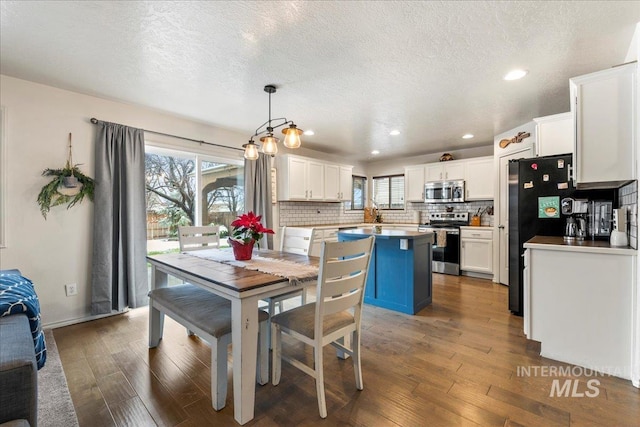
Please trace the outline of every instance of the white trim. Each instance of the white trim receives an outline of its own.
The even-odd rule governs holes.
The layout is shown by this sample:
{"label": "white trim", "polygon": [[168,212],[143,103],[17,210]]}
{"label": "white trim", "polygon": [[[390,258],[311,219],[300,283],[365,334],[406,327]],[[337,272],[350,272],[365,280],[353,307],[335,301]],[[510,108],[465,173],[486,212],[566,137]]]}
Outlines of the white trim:
{"label": "white trim", "polygon": [[6,224],[7,220],[7,188],[8,190],[7,181],[8,177],[7,170],[7,137],[6,139],[8,125],[7,116],[7,108],[4,106],[0,106],[0,248],[6,248],[7,246]]}
{"label": "white trim", "polygon": [[92,315],[73,319],[69,319],[50,323],[46,323],[42,325],[43,329],[54,329],[95,320],[127,313],[131,310],[127,307],[124,311],[118,312],[114,312],[106,314],[98,315]]}

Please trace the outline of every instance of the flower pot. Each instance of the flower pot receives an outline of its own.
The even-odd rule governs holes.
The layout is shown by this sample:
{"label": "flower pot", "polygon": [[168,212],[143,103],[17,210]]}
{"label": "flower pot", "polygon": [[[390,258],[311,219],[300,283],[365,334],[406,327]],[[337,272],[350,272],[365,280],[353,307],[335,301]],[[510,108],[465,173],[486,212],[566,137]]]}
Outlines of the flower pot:
{"label": "flower pot", "polygon": [[69,176],[67,176],[63,177],[63,184],[65,188],[75,188],[78,186],[79,182],[77,178],[73,175]]}
{"label": "flower pot", "polygon": [[232,239],[228,239],[228,241],[231,246],[233,250],[234,256],[236,260],[250,260],[252,256],[252,252],[254,244],[255,244],[255,240],[251,240],[249,243],[245,244]]}

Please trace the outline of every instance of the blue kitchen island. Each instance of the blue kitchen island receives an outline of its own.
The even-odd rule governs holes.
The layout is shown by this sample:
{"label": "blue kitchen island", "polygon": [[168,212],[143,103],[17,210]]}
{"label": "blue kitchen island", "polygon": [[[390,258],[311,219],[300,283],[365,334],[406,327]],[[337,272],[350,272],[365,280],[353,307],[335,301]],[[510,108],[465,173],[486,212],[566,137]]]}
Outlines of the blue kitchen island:
{"label": "blue kitchen island", "polygon": [[432,302],[432,246],[434,239],[434,234],[415,231],[389,230],[382,229],[381,233],[374,233],[372,229],[364,228],[339,231],[338,235],[339,241],[347,241],[365,238],[371,235],[375,236],[374,252],[371,260],[365,292],[364,302],[373,305],[409,314],[415,314]]}

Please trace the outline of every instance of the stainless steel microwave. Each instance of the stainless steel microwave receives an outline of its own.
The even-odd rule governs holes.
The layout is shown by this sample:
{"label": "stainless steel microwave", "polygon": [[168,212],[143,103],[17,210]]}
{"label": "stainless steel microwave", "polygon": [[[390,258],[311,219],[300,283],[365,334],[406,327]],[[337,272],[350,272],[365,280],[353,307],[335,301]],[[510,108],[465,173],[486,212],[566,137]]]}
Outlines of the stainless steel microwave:
{"label": "stainless steel microwave", "polygon": [[457,180],[453,181],[439,181],[427,182],[425,185],[425,203],[441,203],[464,202],[465,190],[465,184],[463,180]]}

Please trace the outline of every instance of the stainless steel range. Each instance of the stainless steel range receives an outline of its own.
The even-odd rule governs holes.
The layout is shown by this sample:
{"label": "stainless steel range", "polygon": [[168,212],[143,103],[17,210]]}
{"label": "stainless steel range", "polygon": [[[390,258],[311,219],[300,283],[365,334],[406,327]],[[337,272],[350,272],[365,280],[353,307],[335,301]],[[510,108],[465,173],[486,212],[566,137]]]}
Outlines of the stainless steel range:
{"label": "stainless steel range", "polygon": [[433,272],[455,275],[460,275],[460,226],[468,225],[469,221],[469,217],[467,212],[439,212],[439,213],[429,213],[429,223],[420,225],[417,231],[424,232],[431,232],[435,233],[433,247],[433,257],[432,268]]}

